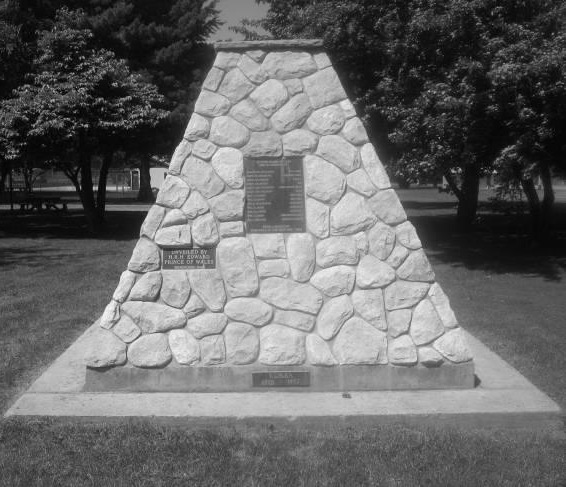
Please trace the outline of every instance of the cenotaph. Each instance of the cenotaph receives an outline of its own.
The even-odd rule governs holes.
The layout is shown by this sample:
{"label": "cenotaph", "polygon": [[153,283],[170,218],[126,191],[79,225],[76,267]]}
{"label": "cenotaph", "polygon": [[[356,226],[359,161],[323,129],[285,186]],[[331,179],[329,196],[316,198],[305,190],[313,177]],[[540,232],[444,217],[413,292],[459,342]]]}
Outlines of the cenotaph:
{"label": "cenotaph", "polygon": [[447,297],[439,285],[413,226],[409,221],[369,138],[319,40],[218,43],[215,62],[207,77],[182,140],[172,157],[167,177],[142,226],[138,243],[94,334],[87,359],[86,391],[337,391],[395,389],[470,388],[474,383],[473,361]]}

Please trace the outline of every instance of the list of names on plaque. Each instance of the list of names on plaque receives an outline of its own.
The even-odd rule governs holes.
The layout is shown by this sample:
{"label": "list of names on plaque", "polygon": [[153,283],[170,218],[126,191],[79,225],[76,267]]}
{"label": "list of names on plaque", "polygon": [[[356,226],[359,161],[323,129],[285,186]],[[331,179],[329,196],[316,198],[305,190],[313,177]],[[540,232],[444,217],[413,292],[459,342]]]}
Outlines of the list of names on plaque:
{"label": "list of names on plaque", "polygon": [[298,233],[306,231],[303,165],[301,158],[285,158],[283,159],[246,159],[244,165],[245,184],[247,204],[245,217],[248,233]]}

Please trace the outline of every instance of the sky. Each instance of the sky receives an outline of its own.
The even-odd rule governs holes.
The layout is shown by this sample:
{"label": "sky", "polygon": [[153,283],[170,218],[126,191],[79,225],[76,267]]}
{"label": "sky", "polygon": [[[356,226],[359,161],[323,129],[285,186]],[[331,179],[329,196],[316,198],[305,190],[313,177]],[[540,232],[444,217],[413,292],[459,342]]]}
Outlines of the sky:
{"label": "sky", "polygon": [[240,21],[245,18],[256,19],[264,17],[268,9],[267,4],[262,4],[258,5],[255,0],[218,0],[217,7],[220,12],[220,19],[226,23],[210,38],[211,41],[226,40],[243,40],[242,36],[229,30],[230,26],[239,25]]}

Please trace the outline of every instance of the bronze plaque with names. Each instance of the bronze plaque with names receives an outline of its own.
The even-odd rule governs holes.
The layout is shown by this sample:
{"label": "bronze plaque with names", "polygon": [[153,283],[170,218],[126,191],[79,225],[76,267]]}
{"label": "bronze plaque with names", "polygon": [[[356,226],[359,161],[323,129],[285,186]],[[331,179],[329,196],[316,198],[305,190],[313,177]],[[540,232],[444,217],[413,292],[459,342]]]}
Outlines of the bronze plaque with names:
{"label": "bronze plaque with names", "polygon": [[264,372],[252,373],[252,383],[253,387],[310,387],[310,373],[307,371],[277,371],[275,372]]}
{"label": "bronze plaque with names", "polygon": [[163,252],[162,269],[180,270],[187,269],[212,269],[216,268],[216,248],[164,248]]}
{"label": "bronze plaque with names", "polygon": [[244,171],[246,198],[245,220],[248,233],[301,233],[306,231],[303,161],[301,157],[289,157],[281,159],[245,159],[244,164]]}

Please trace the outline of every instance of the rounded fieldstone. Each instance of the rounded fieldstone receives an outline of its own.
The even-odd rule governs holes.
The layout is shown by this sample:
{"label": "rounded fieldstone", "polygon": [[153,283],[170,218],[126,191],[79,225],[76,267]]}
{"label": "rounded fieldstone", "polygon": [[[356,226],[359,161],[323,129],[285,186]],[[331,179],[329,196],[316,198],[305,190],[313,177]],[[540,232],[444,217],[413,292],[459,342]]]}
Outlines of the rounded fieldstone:
{"label": "rounded fieldstone", "polygon": [[225,147],[227,148],[220,148],[214,155],[212,159],[212,166],[218,175],[229,187],[237,189],[243,187],[243,156],[241,150]]}
{"label": "rounded fieldstone", "polygon": [[229,111],[231,104],[227,98],[219,94],[205,90],[202,90],[195,104],[194,111],[198,114],[208,117],[217,117],[225,114]]}
{"label": "rounded fieldstone", "polygon": [[187,222],[187,217],[181,210],[177,209],[173,209],[168,212],[163,220],[162,224],[162,228],[173,226],[181,225],[185,225]]}
{"label": "rounded fieldstone", "polygon": [[275,277],[262,280],[260,291],[260,298],[266,302],[282,309],[301,311],[312,314],[317,314],[323,304],[323,300],[321,295],[316,288],[308,284],[298,283],[292,280]]}
{"label": "rounded fieldstone", "polygon": [[255,295],[259,287],[259,279],[256,268],[254,252],[248,239],[243,237],[233,237],[235,238],[224,239],[220,242],[217,248],[217,256],[219,264],[228,294],[232,297],[243,297]]}
{"label": "rounded fieldstone", "polygon": [[94,368],[102,368],[123,365],[126,363],[126,344],[110,331],[100,328],[96,328],[90,335],[88,339],[88,347],[85,353],[84,359],[86,366]]}
{"label": "rounded fieldstone", "polygon": [[210,310],[214,312],[218,312],[222,311],[226,302],[226,294],[222,277],[217,269],[200,269],[188,271],[189,279],[192,288],[198,295]]}
{"label": "rounded fieldstone", "polygon": [[352,317],[344,324],[335,339],[333,345],[333,354],[341,365],[382,364],[387,364],[387,342],[386,335],[361,319],[357,317]]}
{"label": "rounded fieldstone", "polygon": [[122,311],[132,318],[135,324],[141,329],[144,334],[148,334],[168,331],[177,328],[181,328],[185,326],[186,322],[186,317],[182,310],[176,309],[159,303],[136,301],[127,301],[122,306]]}
{"label": "rounded fieldstone", "polygon": [[198,158],[191,156],[186,161],[183,167],[181,175],[193,189],[198,191],[206,198],[210,198],[218,194],[223,191],[225,186],[223,181],[218,176],[213,169],[212,165]]}
{"label": "rounded fieldstone", "polygon": [[191,227],[187,224],[183,224],[160,229],[156,234],[155,239],[155,243],[161,247],[183,247],[187,248],[191,246],[192,241],[191,236]]}
{"label": "rounded fieldstone", "polygon": [[305,183],[307,195],[320,201],[331,205],[337,203],[342,196],[345,190],[345,178],[341,171],[333,165],[316,156],[305,156],[304,162],[305,172]]}
{"label": "rounded fieldstone", "polygon": [[218,227],[221,238],[227,238],[231,237],[244,236],[245,232],[243,222],[241,221],[237,221],[233,222],[221,222]]}
{"label": "rounded fieldstone", "polygon": [[410,222],[406,221],[395,228],[397,239],[398,242],[407,248],[411,250],[416,250],[421,249],[422,245],[414,227]]}
{"label": "rounded fieldstone", "polygon": [[423,299],[415,308],[413,312],[410,328],[410,334],[414,342],[418,345],[424,345],[433,341],[444,333],[444,328],[440,319],[433,305],[428,299]]}
{"label": "rounded fieldstone", "polygon": [[226,354],[227,362],[237,365],[241,365],[253,363],[258,357],[260,345],[257,333],[253,326],[243,323],[229,323],[223,334],[226,348]]}
{"label": "rounded fieldstone", "polygon": [[397,243],[393,249],[390,255],[385,261],[394,268],[398,268],[404,261],[409,254],[409,250],[403,246]]}
{"label": "rounded fieldstone", "polygon": [[231,190],[233,191],[228,191],[210,199],[209,202],[212,212],[220,222],[238,221],[243,219],[244,209],[244,203],[245,195],[243,190]]}
{"label": "rounded fieldstone", "polygon": [[172,330],[169,334],[168,338],[169,342],[169,346],[176,361],[181,365],[192,365],[198,362],[200,358],[200,351],[199,342],[189,333],[185,330]]}
{"label": "rounded fieldstone", "polygon": [[376,328],[383,331],[387,330],[387,322],[385,314],[385,310],[382,289],[371,289],[365,290],[357,289],[352,294],[352,302],[357,313],[367,322]]}
{"label": "rounded fieldstone", "polygon": [[343,111],[347,119],[349,119],[356,116],[356,111],[353,105],[349,99],[345,99],[339,103],[339,105]]}
{"label": "rounded fieldstone", "polygon": [[140,236],[145,236],[149,238],[149,239],[153,239],[164,218],[166,213],[166,209],[158,205],[153,205],[150,209],[142,225],[140,232]]}
{"label": "rounded fieldstone", "polygon": [[360,149],[360,157],[363,165],[374,185],[379,189],[387,189],[391,187],[389,179],[384,167],[378,157],[372,144],[368,143]]}
{"label": "rounded fieldstone", "polygon": [[238,102],[247,96],[255,87],[253,83],[238,69],[233,69],[224,76],[220,85],[218,88],[218,93],[226,97],[233,104]]}
{"label": "rounded fieldstone", "polygon": [[171,161],[169,165],[169,169],[168,174],[173,175],[179,175],[181,171],[183,165],[187,157],[191,154],[192,150],[192,144],[184,138],[176,149],[172,157]]}
{"label": "rounded fieldstone", "polygon": [[391,225],[396,225],[406,221],[406,214],[394,190],[383,190],[385,191],[380,191],[368,200],[369,206],[378,218],[385,223]]}
{"label": "rounded fieldstone", "polygon": [[396,365],[415,365],[418,360],[417,349],[412,339],[407,335],[403,335],[388,342],[388,355],[389,363]]}
{"label": "rounded fieldstone", "polygon": [[236,52],[218,51],[214,63],[214,67],[218,68],[221,70],[226,71],[235,68],[238,64],[241,58],[241,54]]}
{"label": "rounded fieldstone", "polygon": [[367,173],[364,169],[358,169],[353,172],[347,175],[347,181],[348,187],[352,188],[352,190],[360,194],[365,197],[370,197],[376,193],[377,189],[371,182]]}
{"label": "rounded fieldstone", "polygon": [[275,309],[273,321],[275,323],[307,332],[311,332],[314,327],[315,323],[315,316],[305,313],[299,311]]}
{"label": "rounded fieldstone", "polygon": [[285,243],[283,234],[252,234],[248,236],[252,243],[255,255],[258,259],[262,259],[285,258],[287,254],[286,253]]}
{"label": "rounded fieldstone", "polygon": [[99,322],[99,326],[105,329],[111,329],[114,325],[120,318],[120,305],[117,301],[111,300],[109,304],[105,308]]}
{"label": "rounded fieldstone", "polygon": [[153,301],[157,299],[162,285],[162,276],[160,271],[155,271],[153,272],[149,272],[143,275],[136,283],[133,287],[130,293],[129,300],[134,301]]}
{"label": "rounded fieldstone", "polygon": [[313,55],[314,60],[317,65],[318,69],[321,70],[332,65],[332,64],[328,56],[325,52],[321,52]]}
{"label": "rounded fieldstone", "polygon": [[156,203],[162,206],[173,208],[180,208],[189,196],[190,188],[183,180],[176,176],[167,176],[161,187],[157,196]]}
{"label": "rounded fieldstone", "polygon": [[429,290],[428,297],[433,304],[445,328],[454,328],[458,326],[458,321],[452,309],[448,298],[438,283],[434,283]]}
{"label": "rounded fieldstone", "polygon": [[211,126],[209,138],[212,142],[220,146],[225,146],[238,148],[244,146],[248,141],[250,137],[250,131],[242,124],[230,117],[226,116],[222,116],[213,119]]}
{"label": "rounded fieldstone", "polygon": [[200,297],[194,292],[190,296],[188,301],[184,307],[183,311],[188,320],[189,319],[200,314],[206,310],[206,306]]}
{"label": "rounded fieldstone", "polygon": [[369,249],[369,241],[367,236],[365,232],[357,232],[359,233],[353,235],[354,240],[355,240],[358,251],[360,255],[365,255],[368,253]]}
{"label": "rounded fieldstone", "polygon": [[435,275],[425,254],[423,249],[415,251],[411,251],[401,266],[397,269],[397,273],[401,279],[409,281],[416,281],[429,282],[434,281]]}
{"label": "rounded fieldstone", "polygon": [[209,72],[204,82],[203,83],[202,88],[206,90],[213,91],[213,92],[217,90],[221,82],[224,75],[224,71],[215,67],[213,67]]}
{"label": "rounded fieldstone", "polygon": [[253,102],[249,99],[244,99],[233,107],[230,111],[229,115],[252,131],[256,131],[260,132],[269,129],[269,120],[261,113]]}
{"label": "rounded fieldstone", "polygon": [[368,206],[365,198],[355,193],[347,193],[336,205],[331,211],[330,220],[330,231],[332,235],[347,235],[356,233],[365,230],[374,225],[377,219]]}
{"label": "rounded fieldstone", "polygon": [[308,119],[307,124],[310,130],[320,135],[329,135],[338,133],[344,125],[345,121],[345,117],[341,108],[337,105],[332,105],[327,107],[314,111]]}
{"label": "rounded fieldstone", "polygon": [[260,278],[275,277],[287,277],[290,273],[290,267],[288,262],[284,259],[275,259],[273,260],[263,260],[258,262],[258,271]]}
{"label": "rounded fieldstone", "polygon": [[316,154],[339,168],[346,173],[349,173],[358,168],[358,151],[354,146],[338,135],[328,135],[320,138]]}
{"label": "rounded fieldstone", "polygon": [[306,337],[306,348],[308,360],[311,365],[324,366],[330,366],[337,365],[337,361],[333,356],[329,346],[324,340],[316,335],[311,334]]}
{"label": "rounded fieldstone", "polygon": [[200,339],[206,336],[220,334],[226,326],[227,322],[227,318],[225,314],[221,313],[203,313],[188,320],[187,323],[186,329],[195,337]]}
{"label": "rounded fieldstone", "polygon": [[455,363],[463,363],[472,360],[472,355],[466,343],[462,330],[459,328],[448,331],[434,342],[433,346],[442,356]]}
{"label": "rounded fieldstone", "polygon": [[297,282],[307,282],[314,271],[316,262],[316,256],[315,245],[312,236],[306,233],[300,234],[290,234],[287,238],[286,249],[292,276]]}
{"label": "rounded fieldstone", "polygon": [[294,78],[290,79],[287,79],[283,81],[284,85],[286,86],[289,93],[292,96],[303,91],[302,83],[301,83],[300,79]]}
{"label": "rounded fieldstone", "polygon": [[192,152],[195,156],[207,161],[211,159],[217,149],[216,145],[205,139],[201,139],[195,143]]}
{"label": "rounded fieldstone", "polygon": [[281,325],[273,324],[260,329],[260,336],[261,350],[259,360],[263,365],[300,365],[304,363],[306,358],[305,343],[305,336],[303,333]]}
{"label": "rounded fieldstone", "polygon": [[331,104],[338,102],[347,98],[346,94],[335,71],[332,67],[328,67],[313,74],[303,79],[304,90],[308,95],[314,108],[318,109]]}
{"label": "rounded fieldstone", "polygon": [[366,255],[361,259],[357,269],[356,280],[358,287],[363,289],[384,287],[391,283],[395,280],[395,270],[390,267],[389,265],[370,255]]}
{"label": "rounded fieldstone", "polygon": [[192,191],[184,205],[181,207],[181,211],[185,214],[188,219],[193,219],[208,212],[209,210],[209,206],[207,202],[203,197],[198,191]]}
{"label": "rounded fieldstone", "polygon": [[119,303],[123,302],[127,299],[132,288],[135,283],[138,275],[128,270],[126,270],[121,274],[118,286],[116,288],[112,297],[113,300]]}
{"label": "rounded fieldstone", "polygon": [[268,75],[261,66],[260,64],[247,55],[243,54],[238,63],[238,67],[246,77],[250,79],[254,83],[258,84],[262,83],[268,79]]}
{"label": "rounded fieldstone", "polygon": [[396,240],[395,231],[389,226],[381,222],[377,222],[370,230],[368,233],[369,251],[371,254],[381,260],[386,260],[390,255],[394,249]]}
{"label": "rounded fieldstone", "polygon": [[270,157],[279,157],[283,154],[281,136],[275,132],[271,131],[265,131],[263,132],[253,132],[247,144],[242,149],[243,154],[247,157],[251,158]]}
{"label": "rounded fieldstone", "polygon": [[204,139],[209,136],[210,126],[209,120],[197,113],[193,113],[190,119],[184,134],[184,139],[191,141],[196,141],[200,139]]}
{"label": "rounded fieldstone", "polygon": [[202,247],[213,247],[219,242],[219,236],[218,229],[213,215],[209,213],[201,216],[194,220],[192,228],[192,236],[196,244]]}
{"label": "rounded fieldstone", "polygon": [[301,78],[317,71],[317,66],[311,54],[306,52],[296,51],[276,51],[268,53],[263,62],[262,67],[269,77],[284,80],[294,78]]}
{"label": "rounded fieldstone", "polygon": [[358,250],[356,242],[353,237],[345,236],[340,236],[336,237],[330,237],[319,242],[316,247],[316,264],[324,268],[339,265],[352,265],[358,263]]}
{"label": "rounded fieldstone", "polygon": [[283,146],[283,154],[286,156],[298,156],[310,154],[315,151],[318,143],[318,137],[309,131],[301,129],[296,129],[287,133],[282,136]]}
{"label": "rounded fieldstone", "polygon": [[143,273],[159,269],[161,262],[160,251],[156,244],[150,240],[143,238],[140,238],[133,251],[130,260],[128,264],[128,268],[130,271]]}
{"label": "rounded fieldstone", "polygon": [[428,283],[401,281],[396,281],[385,288],[384,294],[386,309],[391,311],[398,309],[409,308],[421,301],[426,296],[430,286]]}
{"label": "rounded fieldstone", "polygon": [[125,343],[130,343],[136,339],[141,335],[141,331],[138,326],[134,323],[132,319],[125,315],[124,314],[111,330],[113,333]]}
{"label": "rounded fieldstone", "polygon": [[353,289],[356,278],[356,272],[352,267],[346,266],[335,266],[330,268],[322,270],[314,274],[310,280],[310,283],[326,295],[332,297],[338,296],[344,294],[349,294]]}
{"label": "rounded fieldstone", "polygon": [[127,354],[129,360],[134,366],[144,368],[157,368],[165,366],[170,362],[172,357],[167,335],[162,333],[153,333],[155,334],[144,335],[140,337],[129,346]]}
{"label": "rounded fieldstone", "polygon": [[227,316],[234,321],[243,322],[259,327],[266,325],[271,319],[273,315],[273,308],[269,305],[257,298],[236,298],[227,303],[224,311]]}
{"label": "rounded fieldstone", "polygon": [[435,349],[430,346],[424,346],[422,347],[418,347],[417,351],[418,355],[418,360],[420,364],[426,367],[436,367],[441,365],[444,361],[443,357]]}
{"label": "rounded fieldstone", "polygon": [[400,309],[398,310],[394,310],[389,312],[387,316],[388,324],[388,331],[391,337],[397,337],[409,331],[410,324],[412,315],[412,309]]}
{"label": "rounded fieldstone", "polygon": [[307,230],[319,239],[323,239],[329,236],[329,221],[330,211],[329,207],[312,198],[306,198],[306,216]]}
{"label": "rounded fieldstone", "polygon": [[161,299],[170,306],[177,308],[183,308],[187,302],[191,293],[191,289],[187,273],[183,271],[175,270],[162,270],[162,275],[163,281],[161,291]]}
{"label": "rounded fieldstone", "polygon": [[274,79],[270,79],[261,85],[252,92],[249,97],[263,114],[264,116],[269,117],[285,104],[288,99],[288,93],[286,88],[281,82]]}
{"label": "rounded fieldstone", "polygon": [[308,97],[302,93],[301,93],[294,96],[271,117],[271,124],[276,131],[280,133],[285,133],[301,127],[312,112],[312,108],[309,101]]}
{"label": "rounded fieldstone", "polygon": [[360,145],[364,144],[368,142],[368,137],[364,126],[359,118],[356,117],[349,120],[345,123],[344,128],[342,132],[343,137],[351,143],[355,145]]}
{"label": "rounded fieldstone", "polygon": [[225,363],[226,359],[226,355],[224,339],[222,335],[210,335],[212,336],[207,336],[200,340],[201,358],[202,365],[217,365]]}
{"label": "rounded fieldstone", "polygon": [[354,308],[352,302],[348,296],[343,295],[329,300],[324,304],[316,320],[317,333],[325,340],[331,340],[338,333],[345,322],[354,315]]}

